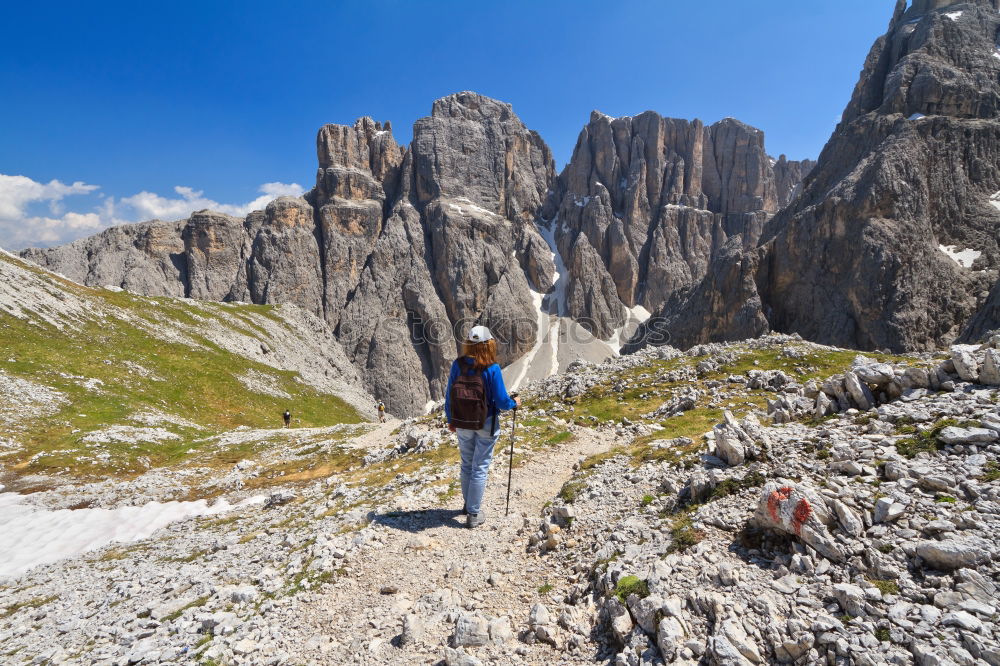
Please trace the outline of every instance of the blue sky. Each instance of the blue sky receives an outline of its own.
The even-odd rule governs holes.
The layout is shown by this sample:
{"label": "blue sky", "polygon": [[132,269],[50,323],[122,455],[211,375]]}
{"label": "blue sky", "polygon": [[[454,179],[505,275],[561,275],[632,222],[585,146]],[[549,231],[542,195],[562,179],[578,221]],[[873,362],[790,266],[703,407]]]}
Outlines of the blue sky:
{"label": "blue sky", "polygon": [[890,0],[769,0],[754,3],[743,0],[620,0],[374,1],[182,2],[166,3],[8,3],[0,30],[0,85],[5,92],[0,119],[0,247],[54,244],[92,233],[109,224],[158,216],[176,220],[193,208],[214,207],[237,213],[277,195],[309,189],[315,176],[314,133],[325,122],[349,123],[363,114],[391,121],[398,141],[408,143],[413,121],[429,113],[433,99],[461,90],[473,90],[511,103],[516,113],[552,147],[559,168],[563,167],[592,108],[617,116],[653,110],[665,115],[714,121],[730,115],[765,130],[769,153],[816,158],[847,102],[872,41],[886,29],[894,3]]}

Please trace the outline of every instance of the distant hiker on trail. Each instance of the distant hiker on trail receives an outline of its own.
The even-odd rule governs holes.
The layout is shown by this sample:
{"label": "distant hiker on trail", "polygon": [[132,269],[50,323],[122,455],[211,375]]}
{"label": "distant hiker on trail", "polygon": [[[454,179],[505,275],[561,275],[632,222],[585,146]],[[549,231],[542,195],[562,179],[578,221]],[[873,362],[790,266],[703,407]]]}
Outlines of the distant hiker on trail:
{"label": "distant hiker on trail", "polygon": [[476,527],[486,521],[481,505],[494,448],[499,435],[499,411],[511,410],[520,405],[520,399],[508,396],[499,366],[496,362],[496,342],[486,326],[477,326],[472,328],[463,347],[462,356],[453,362],[446,393],[445,411],[450,430],[457,433],[461,457],[461,484],[468,527]]}
{"label": "distant hiker on trail", "polygon": [[283,415],[284,425],[285,428],[289,428],[291,420],[291,415],[290,411],[286,409]]}
{"label": "distant hiker on trail", "polygon": [[378,415],[380,423],[386,423],[386,410],[385,405],[383,401],[379,400],[377,404]]}

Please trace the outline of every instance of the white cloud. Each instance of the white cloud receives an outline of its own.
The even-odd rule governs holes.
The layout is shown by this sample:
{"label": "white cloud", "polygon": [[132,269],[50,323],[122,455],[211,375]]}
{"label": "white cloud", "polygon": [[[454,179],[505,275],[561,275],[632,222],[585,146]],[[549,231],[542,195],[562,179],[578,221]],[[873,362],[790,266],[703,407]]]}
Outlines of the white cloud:
{"label": "white cloud", "polygon": [[[98,204],[91,203],[89,211],[66,211],[63,198],[73,195],[90,195],[100,187],[79,182],[68,185],[56,180],[43,184],[23,176],[0,175],[0,247],[16,249],[32,246],[45,246],[69,242],[111,226],[154,219],[171,220],[183,219],[196,210],[209,209],[235,216],[243,216],[253,210],[262,209],[272,200],[281,196],[300,196],[305,189],[296,183],[269,182],[258,187],[259,196],[245,204],[227,204],[205,197],[203,191],[183,186],[174,187],[175,197],[167,197],[146,191],[118,199],[105,196]],[[49,209],[47,216],[34,209],[45,206]]]}
{"label": "white cloud", "polygon": [[169,198],[145,191],[122,199],[117,203],[131,211],[135,220],[146,220],[151,219],[174,220],[185,218],[196,210],[209,209],[235,216],[244,216],[252,210],[263,209],[271,201],[281,196],[300,196],[305,190],[296,183],[287,184],[276,182],[262,184],[257,190],[263,194],[247,204],[224,204],[203,196],[203,191],[183,186],[175,186],[174,191],[181,197],[177,198]]}
{"label": "white cloud", "polygon": [[11,176],[0,174],[0,220],[13,220],[24,216],[28,205],[38,202],[48,202],[53,213],[57,215],[58,203],[65,197],[71,195],[88,194],[100,188],[95,185],[88,185],[78,181],[70,185],[65,184],[57,180],[53,180],[46,184],[40,183],[24,176]]}

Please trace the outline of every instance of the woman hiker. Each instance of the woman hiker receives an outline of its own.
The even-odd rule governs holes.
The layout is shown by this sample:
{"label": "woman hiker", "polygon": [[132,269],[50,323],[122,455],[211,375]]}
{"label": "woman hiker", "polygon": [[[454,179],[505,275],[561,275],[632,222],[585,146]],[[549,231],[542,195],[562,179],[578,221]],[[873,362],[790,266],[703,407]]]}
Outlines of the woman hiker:
{"label": "woman hiker", "polygon": [[471,528],[481,525],[486,519],[481,505],[495,444],[499,436],[499,423],[498,412],[513,409],[520,405],[520,398],[510,398],[505,387],[500,367],[496,362],[496,342],[486,326],[477,326],[472,328],[463,347],[462,354],[452,365],[446,394],[445,411],[450,430],[457,433],[461,457],[461,483],[467,526]]}

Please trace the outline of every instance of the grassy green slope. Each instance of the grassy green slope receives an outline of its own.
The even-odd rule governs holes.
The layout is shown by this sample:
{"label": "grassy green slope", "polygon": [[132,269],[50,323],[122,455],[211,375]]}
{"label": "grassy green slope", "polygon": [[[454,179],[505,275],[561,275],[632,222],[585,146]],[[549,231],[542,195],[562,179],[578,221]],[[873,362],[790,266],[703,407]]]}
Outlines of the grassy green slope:
{"label": "grassy green slope", "polygon": [[[208,437],[240,426],[279,427],[283,410],[289,405],[301,427],[361,422],[361,416],[342,399],[307,386],[292,372],[278,370],[224,349],[200,333],[206,326],[223,327],[250,337],[263,337],[267,327],[283,321],[271,306],[196,303],[177,299],[140,297],[124,292],[87,288],[62,279],[5,254],[0,254],[0,268],[18,276],[27,290],[45,290],[61,299],[83,301],[92,315],[61,329],[39,317],[20,318],[0,309],[0,372],[53,389],[66,399],[50,413],[0,426],[20,446],[3,454],[0,464],[16,473],[55,473],[83,477],[109,476],[128,477],[155,466],[171,465],[197,453]],[[152,425],[176,436],[152,441],[87,441],[88,436],[114,425],[149,429]],[[250,372],[266,378],[267,393],[251,390],[236,377]],[[164,420],[141,415],[166,415]],[[153,331],[175,331],[170,335]]]}

